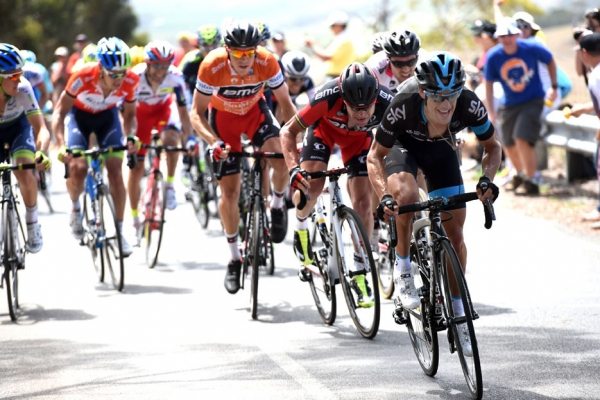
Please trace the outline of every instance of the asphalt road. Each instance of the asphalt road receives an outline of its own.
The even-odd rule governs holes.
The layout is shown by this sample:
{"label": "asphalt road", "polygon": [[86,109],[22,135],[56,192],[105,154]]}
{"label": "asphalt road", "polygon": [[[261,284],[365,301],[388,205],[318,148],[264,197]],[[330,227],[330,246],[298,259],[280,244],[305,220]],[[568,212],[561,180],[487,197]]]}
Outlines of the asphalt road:
{"label": "asphalt road", "polygon": [[[44,203],[40,204],[45,246],[41,253],[28,256],[26,269],[21,275],[22,316],[16,324],[8,318],[4,292],[0,293],[0,393],[2,399],[382,399],[469,399],[457,356],[449,354],[444,334],[440,335],[441,357],[438,376],[428,379],[418,365],[404,327],[395,325],[391,317],[392,303],[384,301],[379,335],[373,340],[362,339],[351,324],[340,292],[338,302],[339,317],[331,328],[321,324],[307,285],[297,279],[290,231],[286,241],[276,247],[276,276],[260,276],[259,321],[250,320],[247,290],[231,296],[222,287],[228,248],[215,219],[205,232],[199,226],[179,187],[179,209],[167,213],[166,234],[159,264],[153,271],[147,268],[140,248],[127,260],[125,289],[122,294],[96,281],[89,253],[70,236],[68,225],[68,205],[62,181],[56,176],[53,183],[55,214],[46,215]],[[532,219],[506,207],[501,196],[496,205],[497,222],[490,231],[484,229],[480,205],[470,206],[465,234],[469,251],[468,282],[480,318],[475,324],[481,354],[485,399],[535,400],[556,399],[600,399],[600,244],[566,231],[558,224]]]}

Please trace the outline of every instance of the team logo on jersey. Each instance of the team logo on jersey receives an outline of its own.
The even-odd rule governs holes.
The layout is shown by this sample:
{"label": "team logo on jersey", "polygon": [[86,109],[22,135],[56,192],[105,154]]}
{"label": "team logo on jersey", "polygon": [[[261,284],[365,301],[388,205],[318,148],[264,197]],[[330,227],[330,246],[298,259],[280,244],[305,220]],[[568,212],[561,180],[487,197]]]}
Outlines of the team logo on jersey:
{"label": "team logo on jersey", "polygon": [[394,107],[390,109],[389,110],[386,115],[386,120],[390,122],[391,124],[395,124],[399,120],[405,120],[406,118],[406,105],[402,103],[401,107]]}
{"label": "team logo on jersey", "polygon": [[315,93],[314,99],[315,101],[325,97],[327,97],[340,91],[340,89],[338,85],[334,85],[336,86],[326,88]]}
{"label": "team logo on jersey", "polygon": [[231,86],[222,88],[219,90],[219,94],[226,98],[231,99],[236,99],[248,97],[252,96],[261,91],[263,86],[262,82],[252,86],[245,86],[235,87]]}
{"label": "team logo on jersey", "polygon": [[393,100],[393,96],[392,94],[387,92],[383,90],[380,90],[379,97],[384,98],[382,99],[389,101],[387,102],[391,102]]}
{"label": "team logo on jersey", "polygon": [[77,92],[83,85],[81,78],[77,78],[72,84],[70,88],[70,91]]}
{"label": "team logo on jersey", "polygon": [[484,118],[487,114],[486,110],[481,101],[476,100],[472,100],[469,107],[468,111],[472,114],[476,116],[477,116],[478,121]]}

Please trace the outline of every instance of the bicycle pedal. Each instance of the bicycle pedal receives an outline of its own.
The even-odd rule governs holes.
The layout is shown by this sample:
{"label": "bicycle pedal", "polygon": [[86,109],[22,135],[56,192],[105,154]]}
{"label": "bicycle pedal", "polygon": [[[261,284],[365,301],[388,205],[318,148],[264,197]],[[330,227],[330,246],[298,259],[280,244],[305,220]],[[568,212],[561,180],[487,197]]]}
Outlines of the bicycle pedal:
{"label": "bicycle pedal", "polygon": [[393,310],[392,315],[396,324],[400,325],[404,325],[409,321],[405,318],[404,314],[404,310],[402,307],[398,307]]}
{"label": "bicycle pedal", "polygon": [[479,315],[473,308],[472,313],[472,320],[476,320],[479,319]]}

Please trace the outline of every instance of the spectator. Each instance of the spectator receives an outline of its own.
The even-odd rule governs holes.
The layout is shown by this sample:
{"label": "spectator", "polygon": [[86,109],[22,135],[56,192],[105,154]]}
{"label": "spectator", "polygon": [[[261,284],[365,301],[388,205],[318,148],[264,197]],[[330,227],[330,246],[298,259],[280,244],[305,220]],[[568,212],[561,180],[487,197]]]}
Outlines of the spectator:
{"label": "spectator", "polygon": [[278,56],[278,59],[281,59],[284,54],[288,51],[285,36],[282,32],[275,32],[272,37],[271,39],[273,48],[273,52]]}
{"label": "spectator", "polygon": [[[465,69],[469,77],[469,85],[473,91],[481,82],[481,74],[483,71],[487,58],[487,54],[490,49],[495,46],[498,42],[494,35],[496,30],[496,25],[488,20],[476,19],[470,29],[472,33],[474,42],[482,53],[474,59],[472,65],[468,65]],[[484,95],[479,97],[484,99]]]}
{"label": "spectator", "polygon": [[74,51],[71,55],[68,60],[66,70],[67,68],[67,79],[73,73],[72,69],[75,64],[81,57],[82,51],[86,45],[90,43],[90,42],[86,34],[81,33],[76,36],[73,46]]}
{"label": "spectator", "polygon": [[356,52],[353,44],[347,33],[347,28],[349,20],[348,15],[343,12],[336,12],[329,17],[329,26],[334,36],[333,40],[326,48],[322,48],[314,43],[314,39],[306,39],[305,44],[308,48],[313,50],[314,54],[320,59],[326,62],[326,74],[328,78],[337,78],[346,67],[356,59]]}
{"label": "spectator", "polygon": [[[585,14],[586,23],[585,27],[578,27],[574,29],[573,33],[574,39],[578,42],[582,35],[594,32],[600,32],[600,9],[595,8],[588,10]],[[583,76],[587,86],[588,82],[587,76],[588,70],[581,58],[581,51],[579,47],[577,47],[575,57],[575,69],[578,76]]]}
{"label": "spectator", "polygon": [[[583,104],[576,104],[571,108],[571,116],[578,116],[584,113],[594,113],[600,118],[600,33],[596,32],[591,34],[581,37],[579,46],[581,51],[581,59],[585,66],[590,69],[588,80],[588,87],[592,100],[591,102]],[[599,198],[597,209],[583,216],[582,220],[592,222],[591,228],[596,229],[600,229],[600,196]],[[596,139],[599,144],[596,151],[597,175],[600,184],[600,130],[596,135]]]}
{"label": "spectator", "polygon": [[175,57],[173,65],[178,66],[185,55],[196,48],[196,35],[191,32],[180,32],[177,37],[178,43],[178,47],[175,51]]}
{"label": "spectator", "polygon": [[[550,51],[543,45],[537,42],[518,39],[520,32],[513,19],[504,19],[499,23],[495,34],[500,44],[489,51],[485,70],[487,111],[494,124],[497,117],[491,102],[493,98],[493,82],[498,81],[502,84],[505,95],[505,103],[499,112],[501,116],[501,128],[505,153],[516,170],[512,183],[512,189],[516,190],[522,184],[527,195],[539,195],[540,176],[536,173],[537,159],[534,147],[539,138],[541,127],[541,115],[545,98],[553,102],[556,98],[558,86],[555,60]],[[547,64],[551,80],[551,86],[548,92],[544,92],[539,72],[538,61]]]}
{"label": "spectator", "polygon": [[54,52],[55,60],[51,65],[50,70],[51,79],[54,89],[52,95],[52,103],[56,104],[58,98],[64,89],[67,81],[67,65],[69,53],[67,47],[63,46],[59,46]]}

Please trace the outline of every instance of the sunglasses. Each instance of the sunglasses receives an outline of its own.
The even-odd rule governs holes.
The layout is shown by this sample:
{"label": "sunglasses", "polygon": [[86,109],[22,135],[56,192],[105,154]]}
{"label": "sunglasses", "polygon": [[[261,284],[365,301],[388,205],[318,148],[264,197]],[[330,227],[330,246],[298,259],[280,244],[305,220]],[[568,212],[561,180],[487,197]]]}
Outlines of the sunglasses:
{"label": "sunglasses", "polygon": [[523,22],[517,22],[517,28],[522,30],[525,29],[532,29],[530,24]]}
{"label": "sunglasses", "polygon": [[462,92],[462,89],[449,94],[442,94],[430,92],[425,91],[425,93],[426,97],[432,100],[436,103],[441,103],[446,100],[451,101],[452,101],[458,98]]}
{"label": "sunglasses", "polygon": [[125,77],[127,72],[125,71],[111,71],[105,70],[105,73],[109,78],[114,79],[121,79]]}
{"label": "sunglasses", "polygon": [[14,72],[16,73],[8,74],[0,74],[0,77],[7,79],[14,82],[19,82],[22,76],[23,76],[23,72]]}
{"label": "sunglasses", "polygon": [[292,82],[302,82],[306,79],[303,77],[298,77],[288,76],[287,79],[288,80]]}
{"label": "sunglasses", "polygon": [[355,112],[368,111],[375,103],[375,101],[368,105],[360,107],[353,106],[344,101],[345,106]]}
{"label": "sunglasses", "polygon": [[418,59],[416,57],[407,61],[402,61],[389,59],[390,63],[394,66],[398,68],[407,67],[414,67],[417,63]]}
{"label": "sunglasses", "polygon": [[228,49],[229,53],[235,58],[239,58],[248,57],[252,57],[256,54],[256,49],[252,48],[254,49],[248,49],[244,50],[238,49]]}
{"label": "sunglasses", "polygon": [[160,63],[150,63],[148,65],[155,69],[160,70],[168,70],[170,66],[170,64]]}

